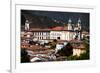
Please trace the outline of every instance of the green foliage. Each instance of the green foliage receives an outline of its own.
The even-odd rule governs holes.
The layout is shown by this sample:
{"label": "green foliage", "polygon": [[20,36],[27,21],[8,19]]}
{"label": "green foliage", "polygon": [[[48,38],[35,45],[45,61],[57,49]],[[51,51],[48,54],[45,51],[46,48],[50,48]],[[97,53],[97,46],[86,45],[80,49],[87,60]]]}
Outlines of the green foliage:
{"label": "green foliage", "polygon": [[84,53],[79,56],[75,55],[75,56],[70,55],[72,56],[67,57],[67,60],[88,60],[89,58],[89,53],[85,52],[87,53]]}
{"label": "green foliage", "polygon": [[85,60],[89,59],[89,53],[87,52],[85,53],[84,53],[79,56],[79,60]]}
{"label": "green foliage", "polygon": [[51,45],[51,49],[55,49],[56,48],[57,40],[55,39],[49,44]]}
{"label": "green foliage", "polygon": [[57,40],[55,39],[54,38],[53,43],[57,43]]}
{"label": "green foliage", "polygon": [[[21,24],[24,25],[27,18],[29,20],[32,22],[30,23],[30,27],[34,27],[35,28],[36,27],[36,28],[47,28],[48,27],[62,26],[62,23],[57,23],[57,22],[54,22],[54,20],[48,16],[45,16],[40,14],[38,15],[38,14],[35,14],[28,11],[24,11],[23,10],[21,12],[22,15],[21,15]],[[26,16],[26,19],[25,19]],[[41,25],[42,25],[42,26]],[[41,26],[41,27],[40,26]]]}
{"label": "green foliage", "polygon": [[77,55],[73,56],[72,55],[66,58],[68,59],[65,60],[78,60],[78,56]]}
{"label": "green foliage", "polygon": [[73,54],[73,48],[71,44],[69,43],[65,46],[60,50],[59,50],[57,54],[59,54],[61,56],[69,56]]}
{"label": "green foliage", "polygon": [[74,55],[76,56],[70,55],[72,56],[67,57],[67,60],[85,60],[90,59],[90,55],[89,46],[89,42],[86,40],[84,40],[83,43],[85,47],[86,52],[85,52],[81,54],[79,55],[81,56]]}
{"label": "green foliage", "polygon": [[53,49],[57,48],[56,47],[55,43],[54,45],[53,43],[50,48]]}

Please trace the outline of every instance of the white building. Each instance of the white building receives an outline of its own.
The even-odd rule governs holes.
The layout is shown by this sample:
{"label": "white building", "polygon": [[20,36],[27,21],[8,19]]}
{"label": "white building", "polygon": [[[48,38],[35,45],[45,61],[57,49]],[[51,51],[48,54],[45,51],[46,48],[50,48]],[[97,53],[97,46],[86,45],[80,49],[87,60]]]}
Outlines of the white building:
{"label": "white building", "polygon": [[73,50],[73,56],[77,55],[78,56],[79,56],[84,53],[86,52],[85,46],[81,44],[82,45],[77,46],[79,47],[74,47]]}
{"label": "white building", "polygon": [[38,39],[41,40],[47,40],[48,39],[49,41],[50,37],[50,30],[48,29],[41,29],[37,28],[37,29],[34,28],[29,31],[33,33],[33,37]]}
{"label": "white building", "polygon": [[[69,41],[75,39],[75,35],[76,37],[77,35],[80,40],[82,38],[78,36],[82,35],[80,34],[81,26],[79,22],[81,22],[79,19],[78,22],[77,27],[73,27],[75,28],[73,29],[71,22],[72,22],[70,18],[68,21],[68,24],[67,25],[63,27],[59,26],[53,28],[50,32],[50,39],[58,39],[59,38],[61,40],[68,40]],[[75,31],[73,30],[75,29]]]}
{"label": "white building", "polygon": [[67,40],[69,41],[75,39],[77,35],[77,39],[80,40],[81,38],[81,21],[79,18],[77,25],[78,26],[73,27],[71,22],[73,21],[70,19],[68,21],[68,25],[67,23],[66,26],[58,26],[51,28],[53,29],[49,29],[45,28],[47,29],[34,28],[30,29],[29,27],[29,23],[27,19],[25,25],[25,30],[26,30],[33,33],[33,37],[38,39],[39,40],[53,40],[54,39]]}

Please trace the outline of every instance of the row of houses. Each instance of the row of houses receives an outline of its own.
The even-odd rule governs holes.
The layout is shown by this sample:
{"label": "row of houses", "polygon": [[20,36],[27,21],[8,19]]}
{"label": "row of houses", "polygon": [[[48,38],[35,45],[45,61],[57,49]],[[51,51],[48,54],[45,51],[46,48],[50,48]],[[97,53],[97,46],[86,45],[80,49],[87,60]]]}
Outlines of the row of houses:
{"label": "row of houses", "polygon": [[[71,22],[71,19],[69,19],[68,24],[65,26],[58,26],[50,28],[46,28],[42,29],[40,28],[31,28],[30,29],[29,24],[27,19],[25,25],[25,30],[23,31],[21,31],[21,48],[27,48],[28,52],[30,51],[34,51],[34,55],[35,54],[46,54],[46,55],[51,51],[48,49],[48,45],[46,48],[46,46],[42,47],[41,44],[47,43],[51,41],[52,40],[56,39],[59,40],[56,45],[55,51],[54,51],[55,53],[63,47],[69,42],[72,44],[73,48],[73,55],[81,56],[79,55],[85,52],[86,52],[84,45],[82,43],[81,39],[87,36],[89,36],[89,33],[85,31],[82,31],[81,28],[81,20],[79,19],[76,27],[73,27],[71,24],[72,20]],[[28,43],[31,41],[37,42],[33,45]],[[31,54],[32,56],[33,54],[33,53]]]}

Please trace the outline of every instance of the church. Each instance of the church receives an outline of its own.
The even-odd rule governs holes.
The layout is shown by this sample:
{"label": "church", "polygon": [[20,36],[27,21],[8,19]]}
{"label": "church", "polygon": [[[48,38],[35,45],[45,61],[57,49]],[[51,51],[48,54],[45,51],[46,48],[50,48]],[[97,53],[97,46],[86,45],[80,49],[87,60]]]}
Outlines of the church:
{"label": "church", "polygon": [[73,26],[72,21],[70,18],[68,21],[68,24],[64,26],[60,27],[62,26],[58,26],[53,28],[52,29],[50,32],[50,39],[55,39],[59,38],[61,40],[67,40],[68,41],[76,39],[80,40],[81,38],[81,20],[79,19],[76,26]]}
{"label": "church", "polygon": [[[81,22],[80,17],[77,21],[76,25],[72,24],[72,20],[70,19],[68,20],[68,24],[67,24],[64,26],[57,26],[49,29],[49,28],[42,29],[40,28],[30,28],[30,24],[28,20],[26,20],[25,25],[25,31],[20,32],[24,34],[21,34],[21,36],[22,36],[35,39],[40,40],[52,40],[56,39],[63,40],[68,40],[66,41],[75,40],[73,39],[81,40]],[[32,33],[30,34],[25,34],[27,33]]]}

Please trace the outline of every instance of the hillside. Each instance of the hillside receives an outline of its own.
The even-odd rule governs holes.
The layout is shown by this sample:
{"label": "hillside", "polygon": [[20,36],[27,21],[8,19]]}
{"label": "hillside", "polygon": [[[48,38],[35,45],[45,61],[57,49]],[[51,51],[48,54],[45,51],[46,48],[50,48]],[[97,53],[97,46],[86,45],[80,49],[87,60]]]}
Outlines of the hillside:
{"label": "hillside", "polygon": [[37,15],[29,13],[30,12],[22,12],[21,19],[21,26],[24,26],[25,25],[25,21],[27,18],[30,22],[30,28],[48,28],[56,26],[62,26],[62,24],[60,23],[53,22],[55,21],[50,18],[51,17]]}
{"label": "hillside", "polygon": [[[21,10],[21,26],[23,30],[24,28],[22,27],[24,27],[26,19],[28,19],[30,22],[30,28],[50,28],[56,26],[62,26],[67,25],[68,21],[68,20],[71,16],[72,20],[72,24],[75,24],[72,26],[75,26],[77,22],[77,19],[80,17],[82,21],[82,25],[81,23],[82,27],[82,31],[83,30],[89,31],[89,14],[81,13],[61,13],[57,12],[59,13],[55,12],[51,12],[39,11],[34,11],[28,10],[30,11],[26,10]],[[59,22],[56,21],[55,23],[55,19],[59,21]],[[63,24],[64,23],[66,24]]]}

